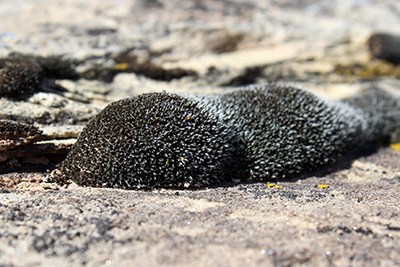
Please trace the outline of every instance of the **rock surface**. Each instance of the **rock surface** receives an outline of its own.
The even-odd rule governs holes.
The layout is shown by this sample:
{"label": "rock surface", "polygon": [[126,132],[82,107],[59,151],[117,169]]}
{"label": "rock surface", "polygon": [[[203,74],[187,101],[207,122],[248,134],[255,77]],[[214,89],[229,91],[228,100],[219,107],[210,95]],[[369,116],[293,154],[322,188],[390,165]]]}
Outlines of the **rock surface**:
{"label": "rock surface", "polygon": [[[0,98],[0,118],[36,125],[41,132],[39,140],[1,151],[9,155],[5,163],[0,163],[0,266],[81,266],[188,266],[248,266],[400,266],[400,213],[398,193],[400,189],[400,153],[397,145],[375,144],[356,151],[331,168],[308,174],[296,180],[248,184],[192,191],[163,190],[147,191],[131,191],[83,188],[74,185],[56,185],[53,178],[58,176],[55,163],[61,161],[83,126],[106,105],[113,101],[147,92],[162,91],[201,94],[220,93],[234,86],[277,81],[302,87],[328,98],[348,97],[364,87],[379,86],[400,95],[400,66],[370,58],[367,42],[372,33],[381,32],[399,35],[400,5],[391,0],[285,1],[216,1],[140,0],[100,1],[95,0],[45,1],[16,0],[0,2],[0,57],[6,57],[16,52],[48,58],[59,56],[72,62],[79,79],[49,75],[40,79],[36,93],[22,100]],[[57,156],[49,153],[57,148],[63,152]],[[400,140],[398,134],[393,136],[392,143]],[[35,154],[30,154],[25,149],[33,149]]]}
{"label": "rock surface", "polygon": [[255,266],[395,266],[399,264],[400,228],[400,209],[398,203],[398,192],[400,188],[400,161],[397,152],[384,148],[377,154],[360,158],[346,168],[341,167],[332,173],[321,177],[311,176],[303,180],[284,182],[275,185],[257,184],[239,185],[227,188],[217,188],[194,191],[161,190],[149,192],[86,188],[71,186],[57,190],[39,188],[40,182],[32,176],[9,189],[4,186],[0,195],[0,220],[2,227],[0,239],[1,262],[7,266],[74,265],[101,266],[188,266],[239,266],[244,264]]}

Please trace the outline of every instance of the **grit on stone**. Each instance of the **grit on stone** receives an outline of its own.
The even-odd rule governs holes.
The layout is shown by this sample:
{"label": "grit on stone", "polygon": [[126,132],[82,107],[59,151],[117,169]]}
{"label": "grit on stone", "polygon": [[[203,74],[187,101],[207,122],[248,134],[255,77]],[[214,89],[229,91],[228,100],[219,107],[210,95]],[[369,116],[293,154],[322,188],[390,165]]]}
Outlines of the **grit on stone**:
{"label": "grit on stone", "polygon": [[[28,190],[4,189],[1,195],[0,218],[1,225],[0,246],[2,263],[8,266],[71,265],[106,266],[208,266],[212,265],[223,266],[255,265],[260,266],[317,266],[394,266],[399,264],[400,228],[400,208],[398,204],[398,192],[400,188],[400,172],[398,155],[388,149],[382,149],[379,153],[354,161],[351,167],[320,177],[310,177],[303,180],[278,183],[282,188],[269,186],[260,183],[191,191],[184,190],[128,191],[113,189],[98,189],[73,186],[55,191],[46,191],[35,188]],[[385,166],[383,162],[395,162],[397,167]],[[328,184],[329,188],[321,187],[321,183]]]}
{"label": "grit on stone", "polygon": [[[84,126],[107,105],[112,102],[150,92],[189,93],[202,96],[230,91],[233,86],[279,82],[308,90],[326,98],[346,98],[351,104],[364,106],[357,97],[351,97],[365,88],[377,87],[400,96],[400,68],[396,57],[400,20],[400,4],[393,0],[367,1],[331,0],[299,1],[213,0],[195,1],[169,0],[70,1],[16,0],[0,2],[0,95],[0,118],[3,125],[0,156],[4,161],[0,162],[0,266],[286,266],[400,266],[400,172],[399,131],[393,134],[391,146],[386,140],[359,148],[332,166],[289,180],[277,180],[194,190],[161,189],[146,191],[81,187],[75,184],[58,185],[52,181],[55,164],[61,160]],[[377,119],[369,130],[372,137],[388,129]],[[63,152],[54,156],[41,142],[49,142],[55,145],[52,153],[61,147]],[[364,111],[374,116],[374,104]],[[40,155],[27,149],[44,149]],[[372,57],[388,61],[373,60],[367,49],[373,50]],[[10,128],[9,120],[20,122]]]}

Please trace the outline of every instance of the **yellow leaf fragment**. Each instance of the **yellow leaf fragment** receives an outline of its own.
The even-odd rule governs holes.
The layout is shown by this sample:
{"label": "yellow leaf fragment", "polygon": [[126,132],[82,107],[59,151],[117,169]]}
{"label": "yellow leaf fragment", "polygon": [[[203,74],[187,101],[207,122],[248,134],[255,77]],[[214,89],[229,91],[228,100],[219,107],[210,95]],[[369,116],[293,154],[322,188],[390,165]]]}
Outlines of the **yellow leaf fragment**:
{"label": "yellow leaf fragment", "polygon": [[391,149],[395,150],[396,151],[400,151],[400,143],[394,143],[390,145]]}
{"label": "yellow leaf fragment", "polygon": [[327,189],[331,187],[327,184],[319,184],[318,187],[320,189]]}
{"label": "yellow leaf fragment", "polygon": [[269,188],[282,189],[283,187],[284,186],[280,185],[270,182],[268,182],[266,186]]}
{"label": "yellow leaf fragment", "polygon": [[123,71],[128,69],[129,67],[129,63],[120,63],[114,66],[113,67],[114,70],[119,70]]}

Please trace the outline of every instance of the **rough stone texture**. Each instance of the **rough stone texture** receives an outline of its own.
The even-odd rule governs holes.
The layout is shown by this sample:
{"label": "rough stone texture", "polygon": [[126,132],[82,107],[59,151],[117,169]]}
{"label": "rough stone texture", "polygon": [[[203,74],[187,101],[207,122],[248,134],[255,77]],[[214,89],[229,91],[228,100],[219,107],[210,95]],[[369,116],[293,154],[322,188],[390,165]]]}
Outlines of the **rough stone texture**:
{"label": "rough stone texture", "polygon": [[[364,87],[380,86],[399,94],[400,67],[370,59],[367,42],[373,32],[387,32],[398,35],[400,5],[393,0],[283,1],[227,1],[135,0],[101,1],[94,0],[46,1],[15,0],[0,2],[0,56],[7,56],[14,52],[29,53],[39,56],[58,56],[76,62],[76,71],[81,74],[89,70],[97,79],[47,79],[40,84],[43,90],[19,102],[0,98],[0,118],[35,124],[40,129],[50,126],[84,125],[107,104],[113,101],[146,92],[162,91],[199,94],[218,93],[233,86],[272,81],[288,82],[329,98],[348,97]],[[283,181],[276,184],[250,184],[193,191],[130,191],[84,188],[72,184],[64,188],[51,183],[58,171],[38,171],[18,159],[9,160],[7,170],[0,168],[0,265],[9,266],[100,266],[218,265],[223,266],[393,266],[400,265],[399,197],[400,155],[396,149],[378,145],[345,158],[342,163],[298,180]],[[32,157],[27,162],[46,162],[44,157]],[[171,73],[183,78],[169,80],[162,75]]]}
{"label": "rough stone texture", "polygon": [[[393,266],[400,264],[399,254],[400,236],[398,193],[400,189],[400,164],[398,152],[383,148],[379,153],[363,157],[353,162],[349,168],[343,168],[322,177],[311,176],[303,180],[277,183],[283,188],[271,188],[263,184],[252,184],[192,191],[161,190],[148,192],[85,188],[70,185],[68,189],[50,190],[39,189],[30,183],[30,189],[23,190],[23,181],[17,190],[3,187],[0,197],[0,247],[2,263],[6,266],[38,266],[43,264],[63,266],[78,265],[97,266],[101,265],[114,266],[211,266],[238,266],[242,265],[265,266]],[[319,189],[319,184],[329,184],[329,189]]]}

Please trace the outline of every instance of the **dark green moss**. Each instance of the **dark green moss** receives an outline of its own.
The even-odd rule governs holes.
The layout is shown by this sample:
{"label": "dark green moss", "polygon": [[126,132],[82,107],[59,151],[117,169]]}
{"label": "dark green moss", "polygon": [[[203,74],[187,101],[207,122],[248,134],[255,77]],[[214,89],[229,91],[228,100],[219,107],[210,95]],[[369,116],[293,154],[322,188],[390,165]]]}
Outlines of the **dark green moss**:
{"label": "dark green moss", "polygon": [[0,62],[0,97],[19,98],[23,98],[31,94],[36,91],[39,87],[40,82],[41,78],[41,68],[39,64],[34,61],[30,60],[8,59],[2,59]]}
{"label": "dark green moss", "polygon": [[354,96],[343,100],[343,102],[348,104],[357,109],[360,114],[362,114],[367,124],[367,126],[363,134],[366,137],[367,141],[375,141],[388,136],[397,129],[400,129],[400,99],[385,91],[377,88],[369,88]]}
{"label": "dark green moss", "polygon": [[348,106],[336,103],[329,103],[308,92],[296,88],[271,85],[265,87],[253,87],[227,94],[215,99],[214,103],[222,113],[221,117],[226,125],[228,125],[243,138],[246,146],[245,152],[248,159],[251,175],[249,179],[257,181],[273,178],[283,178],[311,170],[326,165],[335,161],[345,152],[360,142],[365,125],[363,118]]}
{"label": "dark green moss", "polygon": [[164,93],[147,94],[113,103],[92,120],[82,133],[61,167],[65,177],[85,186],[126,188],[131,189],[156,187],[177,188],[212,186],[233,180],[250,181],[261,181],[272,178],[283,178],[310,171],[338,160],[343,154],[362,144],[366,141],[378,139],[399,127],[399,102],[390,95],[380,91],[367,91],[355,97],[339,102],[328,102],[308,92],[288,86],[267,85],[263,86],[243,88],[220,96],[192,99]]}
{"label": "dark green moss", "polygon": [[78,79],[79,75],[75,69],[79,62],[68,59],[66,59],[62,56],[58,55],[42,56],[38,56],[30,54],[13,53],[8,56],[5,60],[11,60],[23,62],[33,62],[40,67],[40,72],[41,76],[46,78],[63,79]]}
{"label": "dark green moss", "polygon": [[75,70],[75,66],[73,62],[68,60],[64,60],[61,56],[56,56],[42,57],[15,53],[5,58],[0,59],[0,97],[4,97],[16,99],[24,99],[41,90],[41,84],[42,80],[47,78],[52,79],[76,79],[80,77]]}
{"label": "dark green moss", "polygon": [[200,103],[179,96],[162,93],[154,93],[123,100],[111,104],[90,122],[81,135],[62,165],[64,175],[83,186],[128,188],[129,189],[159,187],[192,188],[219,184],[232,179],[234,173],[236,177],[243,169],[241,156],[243,145],[229,129],[219,122],[219,118],[210,112]]}
{"label": "dark green moss", "polygon": [[39,136],[42,132],[40,129],[35,126],[21,123],[7,120],[0,120],[0,138],[5,139],[19,137]]}
{"label": "dark green moss", "polygon": [[65,59],[61,56],[49,56],[47,57],[35,57],[35,59],[42,68],[43,76],[47,78],[60,79],[66,79],[75,80],[79,78],[79,74],[77,73],[75,68],[78,63],[71,60]]}

